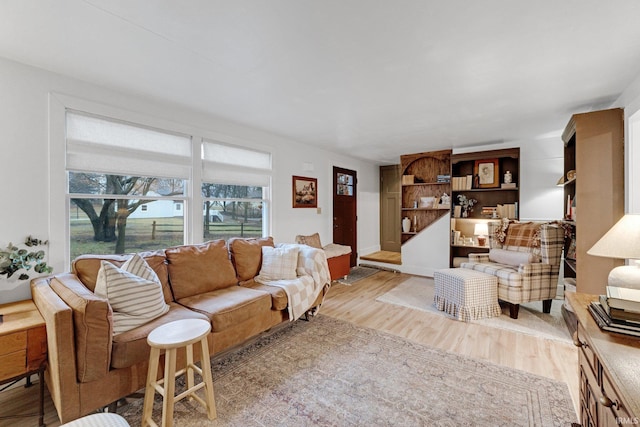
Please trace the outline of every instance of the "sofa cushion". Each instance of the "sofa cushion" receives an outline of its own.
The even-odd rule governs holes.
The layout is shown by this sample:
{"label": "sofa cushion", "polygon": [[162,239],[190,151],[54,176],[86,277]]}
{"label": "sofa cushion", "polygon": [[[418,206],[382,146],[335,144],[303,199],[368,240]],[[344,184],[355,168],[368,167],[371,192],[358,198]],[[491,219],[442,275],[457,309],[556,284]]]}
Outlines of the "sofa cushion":
{"label": "sofa cushion", "polygon": [[288,245],[275,248],[262,246],[262,264],[257,281],[262,282],[276,280],[289,280],[297,278],[296,272],[298,261],[299,246],[294,245]]}
{"label": "sofa cushion", "polygon": [[489,254],[489,260],[492,262],[514,266],[518,266],[521,264],[528,264],[533,263],[540,262],[540,258],[534,254],[530,252],[522,252],[497,248],[491,248]]}
{"label": "sofa cushion", "polygon": [[253,279],[248,279],[250,280],[240,282],[240,286],[262,291],[267,292],[270,294],[272,301],[272,310],[283,310],[287,308],[288,303],[288,299],[287,295],[285,291],[282,287],[274,286],[263,284],[257,282]]}
{"label": "sofa cushion", "polygon": [[[81,255],[72,262],[72,270],[89,290],[94,291],[98,272],[101,266],[101,261],[106,260],[119,267],[123,265],[132,255]],[[162,285],[165,302],[173,301],[173,296],[169,285],[167,268],[165,255],[162,249],[157,251],[150,251],[138,253],[154,271],[158,277]]]}
{"label": "sofa cushion", "polygon": [[262,262],[262,246],[274,247],[274,242],[272,237],[266,237],[262,238],[233,238],[228,241],[228,245],[231,259],[236,271],[237,277],[239,281],[245,281],[253,278],[259,274]]}
{"label": "sofa cushion", "polygon": [[107,298],[113,310],[113,333],[116,335],[146,323],[166,313],[170,309],[164,300],[161,285],[156,274],[139,255],[135,254],[119,268],[107,261],[102,261],[102,266],[98,273],[95,291],[97,295]]}
{"label": "sofa cushion", "polygon": [[308,236],[302,235],[297,235],[295,239],[296,243],[303,244],[316,248],[321,249],[323,249],[320,238],[319,233],[318,234],[317,232],[313,234]]}
{"label": "sofa cushion", "polygon": [[237,285],[236,272],[230,260],[225,241],[220,239],[201,244],[174,247],[164,250],[167,258],[170,284],[176,302],[181,299],[227,287]]}
{"label": "sofa cushion", "polygon": [[128,367],[141,362],[145,362],[149,360],[150,348],[147,342],[147,337],[151,331],[157,327],[170,322],[183,319],[198,319],[209,320],[206,316],[191,310],[177,303],[174,302],[170,303],[168,312],[162,316],[135,328],[117,335],[113,336],[113,348],[111,354],[111,367],[115,369]]}
{"label": "sofa cushion", "polygon": [[88,289],[71,274],[57,275],[50,283],[51,287],[58,295],[73,311],[73,318],[76,350],[77,378],[79,382],[90,382],[104,377],[109,371],[112,342],[112,310],[106,299],[98,296]]}
{"label": "sofa cushion", "polygon": [[254,289],[238,286],[232,286],[180,299],[178,302],[184,306],[190,309],[205,315],[210,319],[213,332],[219,332],[247,320],[252,317],[258,315],[258,313],[271,310],[272,303],[269,293]]}

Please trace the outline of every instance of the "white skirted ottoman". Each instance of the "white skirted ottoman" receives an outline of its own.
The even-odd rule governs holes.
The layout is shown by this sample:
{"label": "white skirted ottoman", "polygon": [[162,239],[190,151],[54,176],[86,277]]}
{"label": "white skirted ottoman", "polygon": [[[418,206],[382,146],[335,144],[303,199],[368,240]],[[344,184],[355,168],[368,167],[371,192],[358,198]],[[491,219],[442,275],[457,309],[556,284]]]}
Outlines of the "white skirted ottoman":
{"label": "white skirted ottoman", "polygon": [[478,271],[462,268],[449,268],[434,271],[434,277],[435,285],[434,304],[438,310],[444,311],[459,320],[468,321],[484,318],[499,316],[501,311],[498,301],[497,286],[497,277]]}

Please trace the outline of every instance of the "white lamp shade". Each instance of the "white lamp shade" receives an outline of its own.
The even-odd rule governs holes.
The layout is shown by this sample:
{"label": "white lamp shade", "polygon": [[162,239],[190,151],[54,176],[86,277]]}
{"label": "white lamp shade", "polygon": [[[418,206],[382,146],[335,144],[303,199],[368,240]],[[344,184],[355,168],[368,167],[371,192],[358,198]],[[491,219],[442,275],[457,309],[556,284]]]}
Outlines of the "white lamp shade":
{"label": "white lamp shade", "polygon": [[640,259],[640,214],[626,214],[586,252],[588,255],[621,259]]}
{"label": "white lamp shade", "polygon": [[474,229],[474,235],[484,236],[488,235],[488,227],[486,223],[476,223]]}

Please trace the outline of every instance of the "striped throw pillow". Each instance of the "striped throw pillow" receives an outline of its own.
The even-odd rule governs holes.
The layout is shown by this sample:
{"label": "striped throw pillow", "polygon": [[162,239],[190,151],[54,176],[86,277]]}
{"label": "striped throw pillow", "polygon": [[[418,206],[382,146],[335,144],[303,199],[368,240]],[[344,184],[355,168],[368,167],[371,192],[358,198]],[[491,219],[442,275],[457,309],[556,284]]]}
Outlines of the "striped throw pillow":
{"label": "striped throw pillow", "polygon": [[169,306],[165,303],[160,281],[156,274],[141,256],[135,254],[119,268],[107,261],[101,261],[101,267],[98,273],[95,290],[96,294],[107,299],[113,310],[113,331],[114,335],[127,331],[146,323],[164,314],[169,310]]}
{"label": "striped throw pillow", "polygon": [[259,275],[255,280],[259,282],[277,280],[289,280],[297,278],[296,267],[297,269],[297,260],[299,251],[299,247],[292,245],[290,246],[276,247],[262,246],[262,264]]}

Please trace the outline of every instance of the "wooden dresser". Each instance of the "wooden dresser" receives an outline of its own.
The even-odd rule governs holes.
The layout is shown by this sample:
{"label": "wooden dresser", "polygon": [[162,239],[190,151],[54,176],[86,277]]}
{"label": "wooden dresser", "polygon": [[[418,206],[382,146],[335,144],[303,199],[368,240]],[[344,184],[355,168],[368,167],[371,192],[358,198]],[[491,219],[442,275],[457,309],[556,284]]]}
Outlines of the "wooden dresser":
{"label": "wooden dresser", "polygon": [[577,317],[577,330],[574,336],[574,344],[580,348],[579,357],[580,392],[580,417],[582,426],[601,426],[640,425],[640,338],[602,331],[594,321],[587,309],[589,302],[598,300],[598,296],[580,293],[568,293],[567,298]]}
{"label": "wooden dresser", "polygon": [[[43,420],[44,378],[43,373],[46,365],[47,353],[46,324],[32,300],[26,300],[0,305],[0,312],[2,319],[0,326],[0,385],[26,378],[30,386],[30,376],[37,373],[39,377],[40,404],[38,413],[33,415],[39,415],[39,426],[44,426]],[[11,418],[13,416],[1,414],[0,419]]]}

